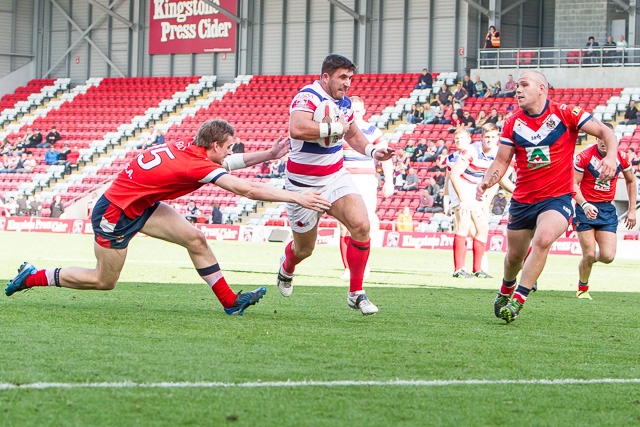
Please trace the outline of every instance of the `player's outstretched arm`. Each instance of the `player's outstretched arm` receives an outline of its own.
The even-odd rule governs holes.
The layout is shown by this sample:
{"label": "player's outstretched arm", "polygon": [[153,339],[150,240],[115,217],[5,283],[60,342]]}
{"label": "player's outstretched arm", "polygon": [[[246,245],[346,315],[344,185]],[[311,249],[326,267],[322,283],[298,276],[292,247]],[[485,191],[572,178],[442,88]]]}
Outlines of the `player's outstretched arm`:
{"label": "player's outstretched arm", "polygon": [[486,190],[492,187],[500,181],[505,174],[511,162],[511,160],[515,152],[515,147],[504,144],[500,144],[496,157],[489,168],[480,184],[477,185],[476,198],[479,202],[483,200],[483,196]]}
{"label": "player's outstretched arm", "polygon": [[581,130],[600,139],[604,142],[607,149],[607,154],[603,159],[599,168],[600,175],[600,179],[605,180],[611,179],[615,174],[617,166],[617,152],[618,144],[614,132],[597,119],[591,117],[581,128]]}
{"label": "player's outstretched arm", "polygon": [[220,187],[239,195],[255,200],[296,203],[305,208],[320,212],[328,210],[331,206],[330,202],[315,192],[299,193],[295,193],[268,185],[260,183],[246,181],[228,174],[224,174],[214,183]]}
{"label": "player's outstretched arm", "polygon": [[636,179],[632,169],[627,170],[622,172],[625,179],[627,192],[629,200],[629,208],[626,217],[625,222],[628,229],[632,229],[636,224],[636,214],[637,194],[637,190]]}
{"label": "player's outstretched arm", "polygon": [[580,185],[583,179],[584,173],[574,169],[574,180],[573,187],[575,195],[574,194],[574,199],[578,205],[580,205],[584,211],[588,219],[593,220],[597,217],[598,210],[595,206],[588,202],[587,202],[582,193]]}
{"label": "player's outstretched arm", "polygon": [[280,136],[273,144],[270,149],[251,153],[238,153],[227,156],[223,163],[223,167],[228,171],[240,169],[262,163],[266,161],[276,160],[288,153],[290,147],[288,138]]}

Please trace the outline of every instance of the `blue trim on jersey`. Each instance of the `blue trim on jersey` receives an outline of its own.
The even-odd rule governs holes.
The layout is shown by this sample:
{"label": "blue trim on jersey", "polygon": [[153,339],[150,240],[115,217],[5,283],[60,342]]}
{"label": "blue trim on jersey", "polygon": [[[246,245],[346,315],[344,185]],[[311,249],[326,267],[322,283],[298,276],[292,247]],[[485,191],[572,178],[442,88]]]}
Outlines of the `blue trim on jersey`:
{"label": "blue trim on jersey", "polygon": [[303,88],[299,93],[308,92],[313,94],[319,98],[320,98],[321,101],[323,101],[327,99],[329,99],[322,96],[314,90],[308,87],[307,88]]}
{"label": "blue trim on jersey", "polygon": [[315,142],[304,141],[300,150],[300,152],[316,154],[321,154],[326,155],[335,153],[343,149],[341,144],[334,145],[336,146],[326,148]]}
{"label": "blue trim on jersey", "polygon": [[369,162],[373,161],[373,159],[367,156],[361,155],[357,157],[344,156],[344,161],[350,161],[348,162],[355,161],[362,161]]}
{"label": "blue trim on jersey", "polygon": [[[590,161],[589,164],[585,171],[586,172],[587,171],[598,180],[600,173],[599,171],[595,169],[595,168]],[[615,183],[617,179],[619,174],[622,172],[622,168],[620,164],[618,162],[615,172],[614,176],[611,179],[612,182]]]}
{"label": "blue trim on jersey", "polygon": [[365,129],[361,129],[361,132],[366,135],[371,135],[376,131],[377,127],[378,126],[372,125],[369,128]]}
{"label": "blue trim on jersey", "polygon": [[530,147],[551,146],[560,139],[567,130],[566,126],[561,120],[557,126],[547,137],[536,144],[531,142],[514,131],[513,134],[513,138],[516,144],[523,147]]}
{"label": "blue trim on jersey", "polygon": [[578,124],[578,128],[580,128],[587,122],[592,119],[592,117],[590,114],[586,119]]}
{"label": "blue trim on jersey", "polygon": [[214,183],[222,176],[226,175],[227,173],[228,172],[224,172],[219,174],[209,181],[208,182],[212,184],[216,184]]}
{"label": "blue trim on jersey", "polygon": [[536,118],[541,116],[548,110],[549,106],[549,100],[547,99],[545,106],[540,114],[535,115],[531,115],[525,110],[523,110],[523,113],[527,116],[532,118]]}

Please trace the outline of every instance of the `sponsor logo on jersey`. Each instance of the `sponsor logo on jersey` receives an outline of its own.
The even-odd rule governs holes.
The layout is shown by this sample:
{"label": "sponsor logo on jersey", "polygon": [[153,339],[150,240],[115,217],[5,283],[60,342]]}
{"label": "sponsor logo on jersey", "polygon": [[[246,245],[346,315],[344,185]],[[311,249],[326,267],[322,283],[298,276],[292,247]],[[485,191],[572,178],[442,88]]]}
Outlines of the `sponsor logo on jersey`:
{"label": "sponsor logo on jersey", "polygon": [[577,106],[573,108],[572,113],[573,115],[578,116],[579,116],[582,110],[581,107]]}
{"label": "sponsor logo on jersey", "polygon": [[549,146],[540,146],[538,147],[525,147],[526,153],[527,151],[528,167],[530,169],[536,169],[550,166],[551,162],[550,157]]}

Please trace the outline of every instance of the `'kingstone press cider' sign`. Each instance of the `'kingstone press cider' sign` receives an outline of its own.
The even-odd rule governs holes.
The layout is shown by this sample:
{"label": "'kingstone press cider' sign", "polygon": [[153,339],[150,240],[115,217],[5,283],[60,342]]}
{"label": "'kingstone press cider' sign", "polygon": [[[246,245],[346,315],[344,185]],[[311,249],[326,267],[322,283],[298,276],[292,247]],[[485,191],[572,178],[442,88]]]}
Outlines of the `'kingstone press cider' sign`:
{"label": "'kingstone press cider' sign", "polygon": [[[203,0],[152,0],[150,7],[149,52],[151,54],[203,53],[208,52],[234,52],[236,48],[236,22]],[[209,3],[216,4],[235,15],[237,14],[237,0],[213,0]]]}

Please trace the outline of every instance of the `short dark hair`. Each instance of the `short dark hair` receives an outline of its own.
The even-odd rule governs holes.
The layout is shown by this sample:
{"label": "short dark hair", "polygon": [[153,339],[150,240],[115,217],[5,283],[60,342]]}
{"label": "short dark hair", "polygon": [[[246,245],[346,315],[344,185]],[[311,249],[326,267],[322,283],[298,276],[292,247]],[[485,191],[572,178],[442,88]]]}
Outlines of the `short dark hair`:
{"label": "short dark hair", "polygon": [[595,42],[595,37],[593,36],[591,36],[587,39],[590,40],[594,40]]}
{"label": "short dark hair", "polygon": [[214,120],[207,120],[201,125],[194,140],[194,144],[206,148],[210,148],[216,141],[220,146],[226,141],[229,136],[235,136],[235,130],[233,126],[223,119],[216,119]]}
{"label": "short dark hair", "polygon": [[335,54],[331,54],[325,58],[322,64],[321,75],[325,73],[331,75],[337,70],[342,68],[347,69],[351,71],[355,71],[356,65],[352,61],[345,57],[341,55]]}

